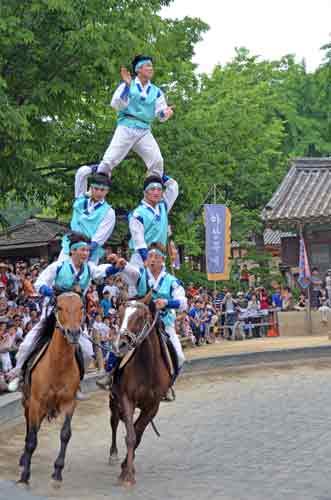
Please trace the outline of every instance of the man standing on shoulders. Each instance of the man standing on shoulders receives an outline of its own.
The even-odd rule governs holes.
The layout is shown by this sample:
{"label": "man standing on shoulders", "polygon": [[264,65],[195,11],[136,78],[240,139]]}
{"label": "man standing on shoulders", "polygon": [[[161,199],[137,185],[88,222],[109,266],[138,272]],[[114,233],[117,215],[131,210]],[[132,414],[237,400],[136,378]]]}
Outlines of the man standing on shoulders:
{"label": "man standing on shoulders", "polygon": [[133,80],[127,68],[121,67],[121,75],[122,81],[112,97],[111,106],[118,112],[117,127],[110,144],[98,168],[98,172],[111,175],[113,168],[119,164],[128,154],[131,149],[138,154],[144,161],[149,175],[156,174],[163,176],[163,159],[158,145],[151,132],[151,125],[156,116],[162,122],[168,120],[173,114],[173,109],[167,105],[164,95],[160,89],[150,81],[154,74],[152,57],[138,54],[131,63],[135,76]]}
{"label": "man standing on shoulders", "polygon": [[[130,263],[139,268],[144,266],[148,256],[148,247],[153,243],[160,243],[166,247],[168,236],[168,214],[172,208],[178,196],[178,183],[173,179],[164,175],[162,179],[159,176],[153,175],[146,178],[144,182],[144,198],[135,210],[129,216],[129,227],[131,235],[131,239],[129,243],[130,248],[133,252]],[[163,193],[163,187],[165,187],[165,191]]]}
{"label": "man standing on shoulders", "polygon": [[[102,246],[111,235],[114,229],[116,219],[114,209],[107,203],[106,199],[110,186],[110,182],[107,176],[102,174],[94,174],[91,178],[89,191],[87,190],[88,184],[87,180],[89,175],[96,171],[96,167],[82,166],[77,170],[75,178],[75,200],[73,206],[73,212],[72,219],[70,224],[72,231],[81,233],[91,240],[91,250],[89,260],[97,265],[104,252]],[[59,262],[69,257],[69,241],[66,236],[63,240],[63,249],[59,257]]]}

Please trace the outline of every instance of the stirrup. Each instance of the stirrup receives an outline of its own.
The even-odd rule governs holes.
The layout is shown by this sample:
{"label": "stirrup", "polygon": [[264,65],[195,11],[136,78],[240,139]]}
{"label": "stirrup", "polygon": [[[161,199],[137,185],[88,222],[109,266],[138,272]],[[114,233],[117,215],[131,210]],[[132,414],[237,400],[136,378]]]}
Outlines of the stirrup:
{"label": "stirrup", "polygon": [[102,389],[108,391],[112,388],[113,384],[113,376],[111,372],[101,378],[96,380],[96,385]]}

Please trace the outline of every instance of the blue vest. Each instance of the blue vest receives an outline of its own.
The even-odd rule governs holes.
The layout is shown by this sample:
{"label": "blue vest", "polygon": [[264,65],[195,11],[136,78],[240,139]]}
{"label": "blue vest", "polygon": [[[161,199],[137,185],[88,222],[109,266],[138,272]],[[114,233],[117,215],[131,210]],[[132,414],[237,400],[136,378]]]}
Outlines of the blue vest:
{"label": "blue vest", "polygon": [[[160,215],[156,215],[153,209],[142,203],[129,215],[129,220],[132,216],[137,218],[144,226],[144,238],[147,246],[157,242],[161,243],[166,247],[168,236],[168,214],[166,205],[164,201],[161,201],[158,205]],[[132,238],[129,243],[130,249],[135,250]]]}
{"label": "blue vest", "polygon": [[[93,240],[93,236],[96,234],[97,230],[111,206],[105,201],[99,205],[98,204],[90,214],[87,210],[89,198],[85,195],[81,195],[74,201],[72,218],[70,226],[72,230],[83,234],[88,238]],[[61,243],[65,254],[69,255],[69,247],[70,241],[65,235]],[[104,252],[102,248],[98,247],[96,251],[97,257],[100,258],[103,256]]]}
{"label": "blue vest", "polygon": [[55,280],[54,285],[64,290],[71,290],[74,285],[79,285],[83,292],[87,289],[90,283],[90,270],[88,264],[86,263],[83,264],[80,271],[77,274],[70,260],[65,260],[58,266]]}
{"label": "blue vest", "polygon": [[[132,81],[130,86],[129,97],[129,104],[125,109],[118,112],[118,117],[117,124],[133,128],[138,128],[149,129],[155,117],[156,101],[161,95],[161,90],[153,84],[148,87],[146,96],[141,94],[142,89],[139,83]],[[132,115],[129,117],[126,115]]]}
{"label": "blue vest", "polygon": [[[160,280],[158,286],[152,292],[152,300],[160,299],[164,299],[168,300],[172,299],[172,288],[174,282],[178,282],[177,278],[168,273],[166,273]],[[140,268],[140,277],[137,283],[137,293],[138,297],[144,297],[152,287],[148,280],[148,276],[147,272],[145,268]],[[162,321],[165,326],[169,326],[174,324],[176,317],[174,313],[170,310],[160,311],[160,316]]]}

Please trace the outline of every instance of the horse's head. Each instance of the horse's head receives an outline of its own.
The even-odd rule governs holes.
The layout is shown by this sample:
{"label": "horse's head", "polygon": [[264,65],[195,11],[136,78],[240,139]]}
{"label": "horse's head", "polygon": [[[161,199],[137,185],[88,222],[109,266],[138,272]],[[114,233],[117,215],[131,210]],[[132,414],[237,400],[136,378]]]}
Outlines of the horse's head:
{"label": "horse's head", "polygon": [[152,313],[150,307],[143,302],[138,300],[131,300],[120,305],[119,309],[120,325],[118,337],[114,343],[115,352],[119,355],[124,355],[129,350],[139,344],[148,334],[151,328],[152,322]]}
{"label": "horse's head", "polygon": [[84,307],[80,296],[74,292],[65,292],[57,297],[55,309],[56,325],[60,330],[70,344],[76,344],[78,343],[81,331],[81,327],[84,315]]}

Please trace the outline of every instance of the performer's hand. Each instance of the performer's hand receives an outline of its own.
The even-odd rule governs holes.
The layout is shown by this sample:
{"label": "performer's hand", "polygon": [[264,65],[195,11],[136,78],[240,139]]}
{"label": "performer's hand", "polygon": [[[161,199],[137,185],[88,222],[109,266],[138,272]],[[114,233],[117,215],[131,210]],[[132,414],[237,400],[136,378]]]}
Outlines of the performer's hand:
{"label": "performer's hand", "polygon": [[108,255],[107,256],[106,258],[107,262],[108,262],[112,264],[116,264],[118,259],[118,255],[113,253]]}
{"label": "performer's hand", "polygon": [[174,110],[175,106],[168,106],[164,111],[165,118],[168,119],[172,117],[174,113]]}
{"label": "performer's hand", "polygon": [[165,308],[167,304],[167,300],[162,299],[158,299],[154,302],[157,310],[160,310]]}
{"label": "performer's hand", "polygon": [[127,69],[123,66],[122,65],[120,72],[121,77],[124,82],[129,86],[130,86],[132,78],[131,75]]}

